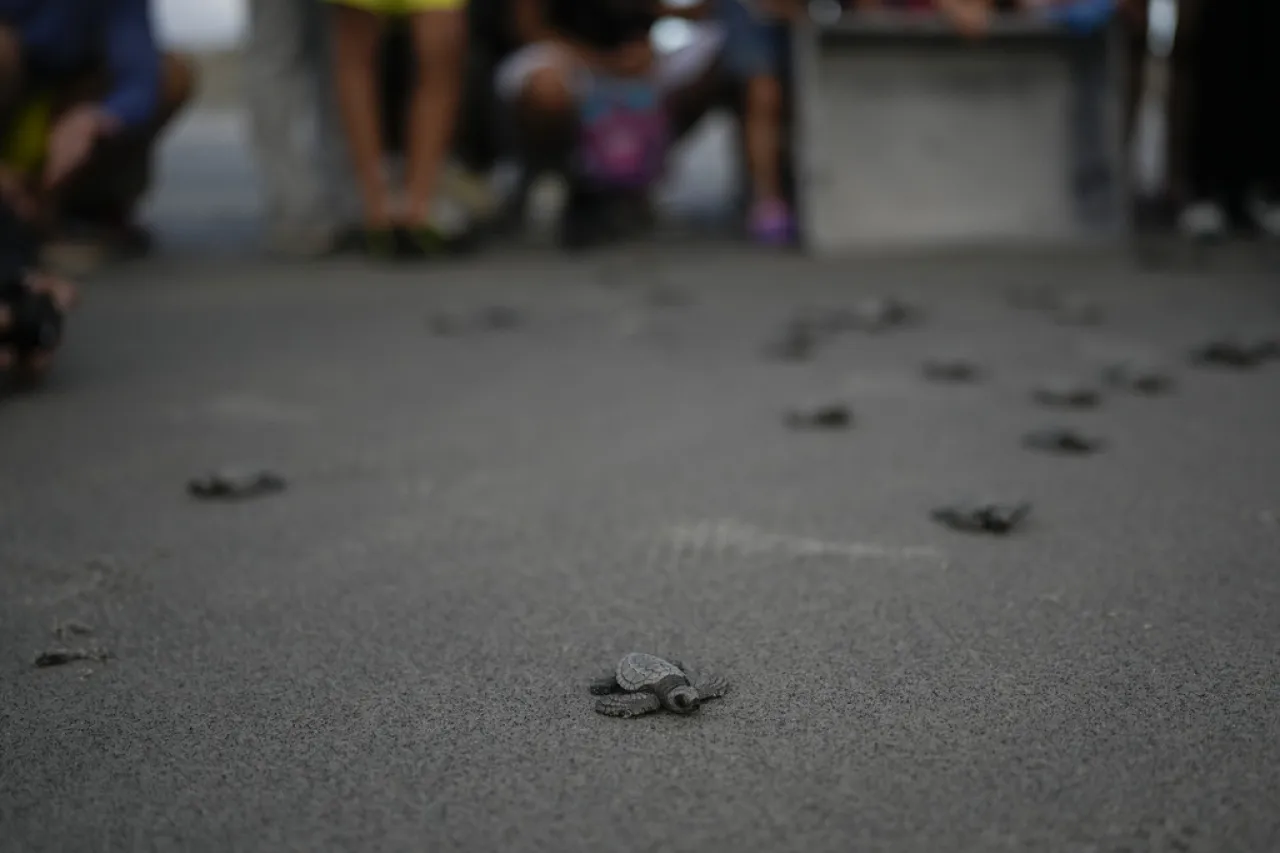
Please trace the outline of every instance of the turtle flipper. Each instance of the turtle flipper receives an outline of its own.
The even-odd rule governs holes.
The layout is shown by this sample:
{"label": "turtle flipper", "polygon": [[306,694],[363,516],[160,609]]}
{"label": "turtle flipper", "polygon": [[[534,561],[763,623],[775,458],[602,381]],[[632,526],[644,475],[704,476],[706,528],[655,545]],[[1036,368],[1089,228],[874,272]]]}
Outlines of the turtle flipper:
{"label": "turtle flipper", "polygon": [[722,676],[712,674],[702,676],[694,685],[702,700],[718,698],[723,696],[729,691],[729,681]]}
{"label": "turtle flipper", "polygon": [[603,696],[619,692],[621,689],[617,682],[615,675],[611,674],[594,679],[589,686],[590,695]]}
{"label": "turtle flipper", "polygon": [[596,703],[595,710],[599,713],[610,716],[625,717],[635,717],[661,709],[661,703],[656,694],[648,692],[636,692],[634,693],[617,693],[602,697]]}

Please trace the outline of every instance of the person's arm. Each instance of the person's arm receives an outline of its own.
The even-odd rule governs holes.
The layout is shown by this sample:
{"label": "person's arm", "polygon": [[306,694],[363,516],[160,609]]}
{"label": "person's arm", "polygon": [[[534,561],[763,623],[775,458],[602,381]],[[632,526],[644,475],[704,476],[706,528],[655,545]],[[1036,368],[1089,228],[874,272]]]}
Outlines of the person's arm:
{"label": "person's arm", "polygon": [[154,36],[148,0],[107,0],[105,15],[106,60],[113,87],[100,105],[103,111],[117,122],[121,130],[136,129],[148,124],[155,116],[159,105],[161,82],[161,54]]}

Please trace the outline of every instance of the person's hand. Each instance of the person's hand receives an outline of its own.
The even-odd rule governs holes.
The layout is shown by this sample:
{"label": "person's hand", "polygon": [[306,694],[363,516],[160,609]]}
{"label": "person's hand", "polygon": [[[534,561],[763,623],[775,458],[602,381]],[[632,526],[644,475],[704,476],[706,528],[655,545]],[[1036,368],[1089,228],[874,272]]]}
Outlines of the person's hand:
{"label": "person's hand", "polygon": [[[49,371],[57,346],[20,355],[10,346],[0,344],[0,371],[9,372],[20,384],[29,385],[37,382]],[[77,288],[70,281],[47,273],[28,272],[23,283],[31,292],[47,294],[59,312],[64,315],[73,309],[78,300]],[[6,332],[14,319],[9,306],[0,304],[0,335]]]}
{"label": "person's hand", "polygon": [[96,105],[84,104],[73,108],[57,121],[50,133],[44,180],[47,189],[56,189],[85,164],[99,140],[117,131],[117,121]]}
{"label": "person's hand", "polygon": [[654,51],[651,42],[646,38],[623,46],[612,52],[605,57],[605,70],[612,74],[622,78],[633,78],[643,76],[649,73],[653,67],[655,60]]}
{"label": "person's hand", "polygon": [[966,2],[959,0],[957,2],[947,3],[944,8],[944,12],[950,21],[963,36],[971,38],[977,38],[987,34],[990,24],[991,12],[985,3]]}

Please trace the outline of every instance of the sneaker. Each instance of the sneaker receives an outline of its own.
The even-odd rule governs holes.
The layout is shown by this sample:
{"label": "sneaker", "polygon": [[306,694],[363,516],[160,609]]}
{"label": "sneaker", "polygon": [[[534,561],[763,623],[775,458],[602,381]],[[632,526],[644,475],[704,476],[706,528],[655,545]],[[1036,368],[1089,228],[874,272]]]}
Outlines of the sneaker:
{"label": "sneaker", "polygon": [[1253,221],[1264,236],[1270,239],[1280,239],[1280,202],[1270,202],[1262,198],[1257,198],[1254,203],[1251,212]]}
{"label": "sneaker", "polygon": [[774,246],[787,245],[793,241],[794,223],[790,211],[785,202],[775,199],[757,202],[751,210],[748,226],[751,238],[760,244]]}
{"label": "sneaker", "polygon": [[1186,206],[1179,215],[1178,228],[1182,235],[1191,239],[1204,241],[1220,239],[1226,235],[1227,229],[1226,215],[1223,207],[1214,202],[1202,201]]}
{"label": "sneaker", "polygon": [[472,220],[488,222],[495,217],[500,207],[500,201],[490,181],[485,177],[471,172],[459,166],[449,166],[441,173],[440,186],[441,193],[451,198],[461,205]]}
{"label": "sneaker", "polygon": [[456,204],[441,198],[433,205],[429,221],[415,227],[403,227],[396,230],[397,256],[403,259],[423,259],[464,253],[477,245],[476,234],[467,211]]}

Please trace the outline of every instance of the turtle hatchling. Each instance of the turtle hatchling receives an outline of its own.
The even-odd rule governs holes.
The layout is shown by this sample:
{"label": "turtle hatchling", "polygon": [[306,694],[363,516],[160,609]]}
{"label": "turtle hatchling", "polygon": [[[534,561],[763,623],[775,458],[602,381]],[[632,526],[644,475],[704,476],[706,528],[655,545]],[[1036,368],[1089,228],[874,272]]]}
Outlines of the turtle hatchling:
{"label": "turtle hatchling", "polygon": [[1097,388],[1084,382],[1068,379],[1058,379],[1044,382],[1033,389],[1033,399],[1041,405],[1074,408],[1093,408],[1101,402],[1101,395]]}
{"label": "turtle hatchling", "polygon": [[1050,311],[1057,309],[1063,302],[1063,297],[1056,289],[1044,286],[1021,285],[1010,289],[1006,295],[1007,301],[1012,307],[1025,310]]}
{"label": "turtle hatchling", "polygon": [[959,357],[937,357],[926,360],[922,366],[922,373],[926,379],[939,382],[971,382],[980,378],[981,370],[975,363],[967,359]]}
{"label": "turtle hatchling", "polygon": [[1031,510],[1031,504],[1027,502],[1007,503],[984,502],[960,503],[939,507],[933,510],[931,514],[935,520],[946,526],[959,531],[1000,535],[1009,533],[1024,520]]}
{"label": "turtle hatchling", "polygon": [[765,353],[772,358],[785,361],[805,361],[813,357],[821,341],[821,332],[805,319],[797,318],[788,323],[777,337],[766,346]]}
{"label": "turtle hatchling", "polygon": [[594,709],[599,713],[610,716],[633,717],[664,709],[680,714],[688,714],[697,710],[703,701],[724,696],[729,687],[727,680],[718,676],[704,676],[695,679],[687,668],[679,662],[643,653],[632,652],[626,655],[619,661],[613,674],[593,681],[589,692],[598,698]]}
{"label": "turtle hatchling", "polygon": [[846,321],[848,329],[870,332],[876,332],[909,323],[920,314],[916,308],[902,301],[892,298],[869,298],[861,301],[848,311]]}
{"label": "turtle hatchling", "polygon": [[239,469],[229,468],[220,470],[189,480],[188,491],[192,496],[203,499],[241,499],[255,497],[281,491],[287,486],[283,477],[271,471],[262,469]]}
{"label": "turtle hatchling", "polygon": [[1157,365],[1138,362],[1118,362],[1105,368],[1103,372],[1103,380],[1113,386],[1133,393],[1145,395],[1155,395],[1165,393],[1172,389],[1174,383],[1171,374]]}
{"label": "turtle hatchling", "polygon": [[1192,351],[1192,359],[1198,363],[1236,368],[1252,368],[1267,360],[1275,357],[1280,347],[1275,339],[1265,338],[1245,339],[1221,338],[1206,342]]}
{"label": "turtle hatchling", "polygon": [[1078,297],[1069,297],[1051,310],[1053,320],[1060,325],[1085,326],[1090,325],[1096,325],[1104,319],[1104,312],[1102,306],[1094,302]]}
{"label": "turtle hatchling", "polygon": [[1087,435],[1070,428],[1051,428],[1034,431],[1026,434],[1023,439],[1023,444],[1030,449],[1040,450],[1054,453],[1083,455],[1101,450],[1104,444],[1102,440],[1093,436]]}
{"label": "turtle hatchling", "polygon": [[785,423],[793,429],[846,429],[852,425],[853,415],[849,405],[839,402],[813,404],[786,412]]}

